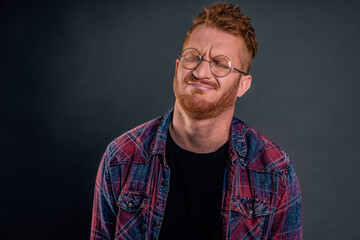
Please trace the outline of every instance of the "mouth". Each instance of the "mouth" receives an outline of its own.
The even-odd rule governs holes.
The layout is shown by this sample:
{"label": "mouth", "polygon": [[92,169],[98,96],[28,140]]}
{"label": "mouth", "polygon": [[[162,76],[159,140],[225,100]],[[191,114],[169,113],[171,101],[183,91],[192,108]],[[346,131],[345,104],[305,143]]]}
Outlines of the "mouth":
{"label": "mouth", "polygon": [[207,84],[199,82],[196,82],[188,81],[187,84],[196,89],[205,91],[208,90],[215,90],[216,88],[217,87],[212,85],[214,84]]}

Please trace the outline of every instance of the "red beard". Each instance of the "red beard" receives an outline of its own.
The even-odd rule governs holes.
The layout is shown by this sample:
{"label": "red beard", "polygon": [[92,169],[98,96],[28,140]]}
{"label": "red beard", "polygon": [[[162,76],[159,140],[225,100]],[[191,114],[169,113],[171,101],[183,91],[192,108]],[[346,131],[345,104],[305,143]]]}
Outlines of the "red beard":
{"label": "red beard", "polygon": [[[205,92],[199,89],[193,89],[191,93],[189,94],[182,92],[180,84],[178,85],[177,72],[175,72],[173,89],[176,99],[179,103],[187,115],[192,118],[198,120],[202,120],[207,119],[214,118],[218,116],[226,111],[235,105],[235,101],[237,94],[238,87],[240,80],[236,82],[227,90],[226,90],[216,102],[212,102],[205,100],[201,95]],[[191,75],[184,78],[184,81],[186,85],[189,81],[202,83],[211,87],[216,91],[220,88],[216,83],[208,81],[199,80],[195,78]]]}

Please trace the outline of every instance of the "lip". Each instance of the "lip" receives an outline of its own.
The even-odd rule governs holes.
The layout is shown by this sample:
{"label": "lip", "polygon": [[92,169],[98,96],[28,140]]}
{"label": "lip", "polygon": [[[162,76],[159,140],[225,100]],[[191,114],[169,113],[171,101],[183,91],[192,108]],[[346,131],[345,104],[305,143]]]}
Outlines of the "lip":
{"label": "lip", "polygon": [[188,83],[187,81],[187,85],[189,85],[197,89],[202,90],[214,90],[214,87],[210,86],[206,84],[203,84],[199,82],[193,82],[189,81]]}

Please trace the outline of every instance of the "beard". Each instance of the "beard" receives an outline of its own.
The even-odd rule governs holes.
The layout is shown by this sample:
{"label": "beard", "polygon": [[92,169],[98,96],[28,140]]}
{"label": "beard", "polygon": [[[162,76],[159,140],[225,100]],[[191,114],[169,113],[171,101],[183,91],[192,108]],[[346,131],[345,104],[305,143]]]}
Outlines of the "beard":
{"label": "beard", "polygon": [[[224,92],[219,99],[214,102],[207,101],[202,95],[204,94],[204,91],[197,89],[192,89],[191,93],[185,93],[181,88],[181,84],[177,76],[177,72],[175,72],[173,88],[176,99],[187,115],[192,118],[198,120],[202,120],[207,119],[214,118],[220,115],[235,105],[238,87],[240,82],[240,79],[237,81]],[[194,78],[192,74],[188,75],[190,76],[185,77],[184,82],[186,84],[190,81],[195,82],[199,82],[207,85],[215,89],[215,91],[219,89],[219,86],[213,82],[204,81]]]}

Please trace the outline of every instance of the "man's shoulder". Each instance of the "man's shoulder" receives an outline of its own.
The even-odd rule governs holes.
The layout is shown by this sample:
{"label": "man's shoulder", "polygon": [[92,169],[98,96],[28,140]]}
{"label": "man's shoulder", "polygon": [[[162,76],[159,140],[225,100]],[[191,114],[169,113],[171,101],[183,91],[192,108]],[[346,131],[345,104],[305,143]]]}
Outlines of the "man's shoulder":
{"label": "man's shoulder", "polygon": [[155,135],[160,131],[159,126],[164,116],[161,116],[154,119],[144,123],[124,133],[112,141],[108,146],[106,152],[107,164],[115,164],[124,163],[132,161],[139,162],[146,162],[149,158],[149,152],[154,142]]}
{"label": "man's shoulder", "polygon": [[270,172],[278,173],[282,175],[288,170],[289,160],[288,156],[278,145],[258,131],[242,121],[234,117],[233,124],[233,128],[235,125],[236,131],[236,135],[242,142],[243,158],[243,165],[255,171]]}

